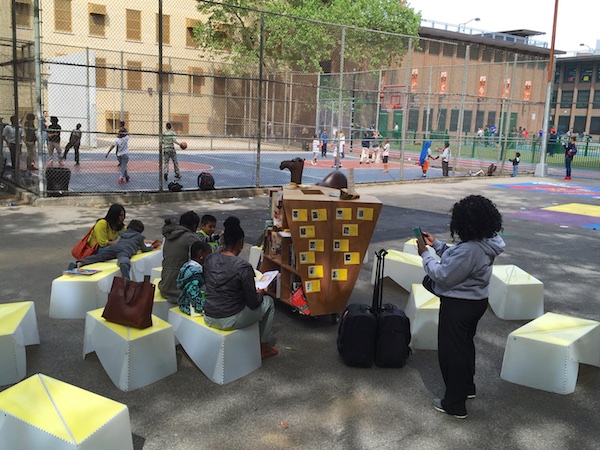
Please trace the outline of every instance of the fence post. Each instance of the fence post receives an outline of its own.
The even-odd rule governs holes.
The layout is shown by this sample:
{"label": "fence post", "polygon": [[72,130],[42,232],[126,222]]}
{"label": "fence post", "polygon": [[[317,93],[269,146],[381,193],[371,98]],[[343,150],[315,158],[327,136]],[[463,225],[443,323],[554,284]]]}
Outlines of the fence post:
{"label": "fence post", "polygon": [[41,123],[42,123],[42,94],[41,71],[41,48],[40,41],[39,0],[34,0],[33,6],[34,8],[34,52],[36,105],[36,114],[38,127],[36,133],[37,139],[39,180],[38,187],[40,197],[45,197],[46,193],[45,184],[46,184],[44,162],[43,156],[44,146]]}
{"label": "fence post", "polygon": [[262,85],[263,77],[264,46],[264,12],[260,12],[260,33],[259,40],[260,38],[259,51],[259,74],[258,97],[258,110],[257,114],[258,118],[257,143],[257,152],[256,175],[256,187],[260,187],[260,165],[262,128],[262,111],[263,105],[262,101],[263,89]]}
{"label": "fence post", "polygon": [[[163,134],[162,130],[163,116],[163,85],[162,81],[163,73],[163,0],[159,0],[158,23],[158,39],[159,43],[158,48],[158,81],[158,116],[159,121],[158,128],[158,143],[159,171],[158,175],[159,183],[159,192],[164,190],[162,171],[163,173],[163,161],[162,142]],[[123,74],[123,66],[121,69]]]}
{"label": "fence post", "polygon": [[463,75],[460,105],[458,121],[457,134],[457,139],[458,145],[457,154],[453,166],[453,177],[457,176],[456,175],[456,170],[458,159],[459,159],[462,147],[462,141],[461,137],[463,132],[464,110],[466,98],[467,83],[468,73],[468,65],[470,54],[470,45],[466,45],[465,56],[463,70]]}
{"label": "fence post", "polygon": [[[408,114],[410,107],[410,93],[412,65],[412,46],[413,40],[409,37],[408,43],[406,63],[405,82],[405,87],[406,91],[405,96],[406,100],[402,116],[402,121],[400,149],[400,180],[403,180],[403,171],[405,152],[405,148],[408,126]],[[379,117],[379,109],[376,116]]]}

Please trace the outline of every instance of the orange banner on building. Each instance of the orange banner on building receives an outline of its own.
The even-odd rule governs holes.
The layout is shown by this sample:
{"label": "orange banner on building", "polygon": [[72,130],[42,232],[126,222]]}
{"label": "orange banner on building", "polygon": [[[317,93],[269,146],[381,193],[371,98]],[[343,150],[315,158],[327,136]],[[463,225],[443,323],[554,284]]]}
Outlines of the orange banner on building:
{"label": "orange banner on building", "polygon": [[505,99],[509,99],[510,95],[511,79],[509,78],[510,79],[505,79],[504,82],[503,98]]}
{"label": "orange banner on building", "polygon": [[530,101],[531,99],[532,81],[525,81],[524,91],[523,100],[526,101]]}
{"label": "orange banner on building", "polygon": [[447,80],[448,74],[446,71],[442,71],[440,75],[440,94],[446,94],[447,92]]}
{"label": "orange banner on building", "polygon": [[479,78],[478,97],[480,98],[484,98],[486,95],[486,76],[480,76]]}
{"label": "orange banner on building", "polygon": [[419,69],[412,69],[411,74],[411,92],[415,92],[418,88],[418,75]]}

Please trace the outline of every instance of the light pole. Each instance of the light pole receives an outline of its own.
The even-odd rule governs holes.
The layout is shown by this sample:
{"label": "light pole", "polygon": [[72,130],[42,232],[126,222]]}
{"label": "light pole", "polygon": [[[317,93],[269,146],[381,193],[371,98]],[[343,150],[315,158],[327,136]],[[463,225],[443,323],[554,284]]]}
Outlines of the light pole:
{"label": "light pole", "polygon": [[595,49],[594,49],[588,45],[584,43],[580,43],[579,46],[582,47],[587,47],[588,49],[591,53],[595,53]]}
{"label": "light pole", "polygon": [[471,22],[474,21],[478,22],[478,21],[482,20],[478,17],[476,17],[458,25],[458,30],[460,33],[462,28],[463,32],[466,30],[466,25]]}

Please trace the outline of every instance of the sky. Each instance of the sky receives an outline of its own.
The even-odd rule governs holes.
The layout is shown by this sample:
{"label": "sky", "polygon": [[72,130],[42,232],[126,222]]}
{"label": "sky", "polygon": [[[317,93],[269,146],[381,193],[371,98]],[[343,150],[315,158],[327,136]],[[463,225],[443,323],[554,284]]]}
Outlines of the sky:
{"label": "sky", "polygon": [[[465,26],[488,31],[502,31],[520,29],[536,30],[547,34],[541,36],[537,36],[532,39],[547,42],[550,48],[554,12],[555,0],[505,0],[497,2],[490,2],[478,0],[409,0],[409,4],[416,12],[420,12],[423,19],[457,25],[478,17],[480,21],[473,21]],[[559,0],[555,49],[569,52],[588,51],[588,47],[579,45],[582,43],[594,49],[596,48],[596,41],[600,39],[600,28],[598,22],[600,15],[600,0]]]}

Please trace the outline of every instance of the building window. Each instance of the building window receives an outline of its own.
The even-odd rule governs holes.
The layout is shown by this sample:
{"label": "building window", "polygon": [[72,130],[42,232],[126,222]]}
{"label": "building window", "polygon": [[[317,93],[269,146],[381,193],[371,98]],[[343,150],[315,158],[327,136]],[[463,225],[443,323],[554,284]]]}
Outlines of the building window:
{"label": "building window", "polygon": [[447,113],[447,109],[445,108],[440,108],[438,112],[437,125],[437,131],[445,131],[446,129]]}
{"label": "building window", "polygon": [[72,30],[71,18],[72,14],[71,9],[71,0],[54,0],[54,22],[55,30],[58,31],[71,32]]}
{"label": "building window", "polygon": [[188,93],[198,95],[202,93],[202,88],[205,83],[205,78],[203,75],[203,69],[196,67],[189,67],[188,70],[189,74],[188,89]]}
{"label": "building window", "polygon": [[429,53],[435,55],[439,55],[440,51],[440,44],[439,42],[431,41],[429,43]]}
{"label": "building window", "polygon": [[578,80],[582,83],[590,83],[592,82],[593,74],[593,65],[585,65],[581,67],[580,76],[580,80]]}
{"label": "building window", "polygon": [[173,130],[178,134],[189,134],[189,114],[170,114],[170,120]]}
{"label": "building window", "polygon": [[[162,37],[163,43],[169,45],[170,43],[170,15],[163,15],[162,21],[163,21]],[[160,15],[156,14],[156,42],[159,43],[159,16]]]}
{"label": "building window", "polygon": [[571,108],[573,101],[574,95],[574,91],[572,90],[563,90],[561,94],[560,108]]}
{"label": "building window", "polygon": [[99,58],[97,57],[95,62],[96,66],[95,72],[96,86],[98,88],[107,88],[107,75],[106,62],[106,58]]}
{"label": "building window", "polygon": [[576,108],[587,108],[590,100],[590,90],[578,90],[577,97]]}
{"label": "building window", "polygon": [[217,95],[222,96],[226,94],[227,81],[226,77],[221,74],[223,73],[219,71],[215,71],[213,79],[213,95]]}
{"label": "building window", "polygon": [[[168,65],[163,64],[162,69],[162,77],[157,72],[156,85],[157,92],[159,89],[159,84],[162,78],[162,92],[168,92],[170,88],[170,84],[172,80],[171,67]],[[157,69],[158,72],[158,66]]]}
{"label": "building window", "polygon": [[466,45],[463,43],[459,43],[457,46],[457,52],[456,54],[457,58],[465,58],[466,54]]}
{"label": "building window", "polygon": [[189,19],[186,19],[186,47],[197,47],[197,45],[195,41],[194,40],[194,29],[196,25],[197,21],[198,20],[191,19],[187,18]]}
{"label": "building window", "polygon": [[574,119],[573,128],[573,132],[576,133],[583,133],[587,130],[585,130],[585,126],[587,121],[587,116],[575,116]]}
{"label": "building window", "polygon": [[126,65],[127,69],[127,90],[142,90],[142,63],[137,61],[127,61]]}
{"label": "building window", "polygon": [[575,65],[567,65],[566,67],[565,65],[564,83],[573,83],[576,81],[576,77],[577,69]]}
{"label": "building window", "polygon": [[443,48],[443,55],[449,57],[455,56],[454,55],[455,53],[456,45],[454,45],[446,43]]}
{"label": "building window", "polygon": [[430,131],[432,130],[433,118],[433,109],[429,107],[429,111],[427,108],[424,108],[423,113],[422,127],[422,131]]}
{"label": "building window", "polygon": [[600,109],[600,90],[595,90],[594,93],[592,108],[596,109]]}
{"label": "building window", "polygon": [[[117,132],[120,127],[121,117],[121,111],[105,111],[105,131],[108,133],[113,133]],[[129,116],[128,111],[123,111],[123,120],[127,125],[129,122]]]}
{"label": "building window", "polygon": [[472,60],[479,60],[480,54],[480,49],[479,45],[471,45],[470,48],[470,54],[469,58]]}
{"label": "building window", "polygon": [[409,110],[408,119],[408,123],[407,123],[409,132],[410,131],[418,131],[419,112],[420,112],[419,108],[410,108]]}
{"label": "building window", "polygon": [[485,112],[481,110],[477,110],[476,112],[475,127],[477,130],[484,127],[484,114]]}
{"label": "building window", "polygon": [[89,34],[95,36],[105,36],[106,14],[106,6],[104,5],[90,3],[88,4],[89,22]]}
{"label": "building window", "polygon": [[495,126],[496,124],[496,111],[488,111],[488,118],[487,125],[488,127]]}
{"label": "building window", "polygon": [[459,114],[460,110],[456,108],[451,109],[450,122],[449,130],[452,132],[456,132],[458,129],[458,124]]}
{"label": "building window", "polygon": [[494,62],[503,62],[504,60],[504,52],[500,50],[496,50],[494,56]]}
{"label": "building window", "polygon": [[414,47],[414,51],[422,53],[426,51],[427,47],[427,41],[419,41]]}
{"label": "building window", "polygon": [[126,9],[126,38],[129,40],[140,41],[142,40],[141,23],[141,11],[135,10]]}
{"label": "building window", "polygon": [[472,110],[464,110],[462,131],[465,132],[469,132],[471,131],[472,117]]}
{"label": "building window", "polygon": [[484,48],[482,54],[482,61],[485,62],[491,62],[493,57],[493,49],[488,48]]}
{"label": "building window", "polygon": [[589,132],[590,134],[599,135],[600,133],[600,117],[591,117],[590,124],[590,128]]}
{"label": "building window", "polygon": [[557,90],[553,90],[551,96],[551,107],[556,107],[556,106],[558,99],[558,92]]}
{"label": "building window", "polygon": [[16,25],[18,27],[31,28],[32,7],[30,1],[26,0],[19,0],[15,3]]}
{"label": "building window", "polygon": [[569,116],[560,116],[558,119],[557,130],[560,134],[560,132],[565,133],[569,130],[571,117]]}

